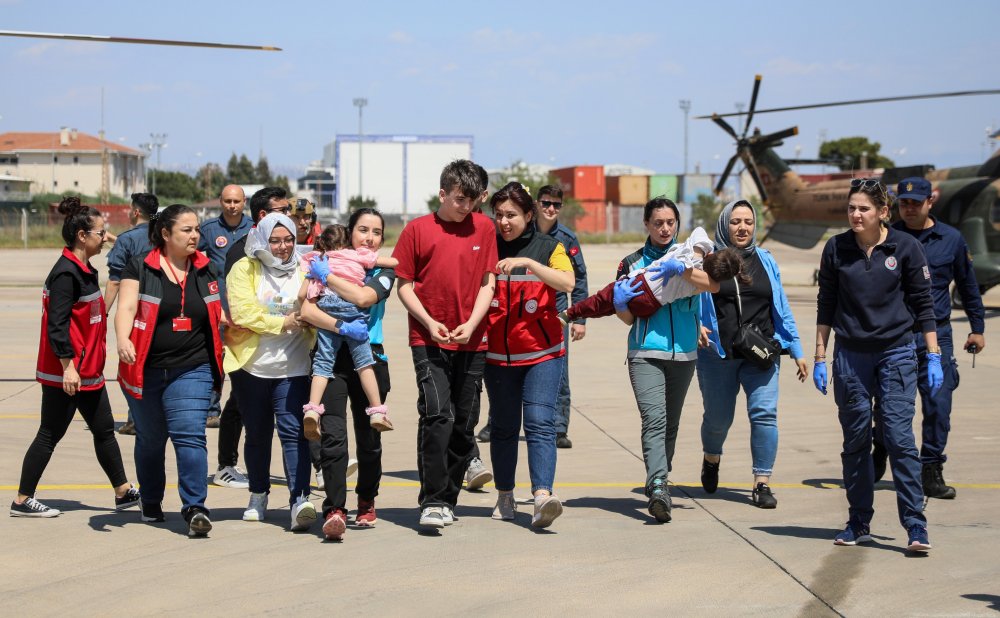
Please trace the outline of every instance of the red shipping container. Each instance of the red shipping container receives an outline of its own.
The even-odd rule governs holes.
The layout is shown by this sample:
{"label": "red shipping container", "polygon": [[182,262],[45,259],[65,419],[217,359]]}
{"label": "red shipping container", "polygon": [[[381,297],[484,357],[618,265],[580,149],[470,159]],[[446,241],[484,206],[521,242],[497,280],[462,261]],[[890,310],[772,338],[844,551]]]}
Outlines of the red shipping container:
{"label": "red shipping container", "polygon": [[607,221],[606,216],[606,203],[602,200],[589,200],[587,201],[580,201],[584,214],[576,220],[576,231],[586,233],[604,233]]}
{"label": "red shipping container", "polygon": [[550,172],[558,180],[564,192],[566,197],[571,197],[579,201],[598,200],[605,200],[606,192],[604,170],[603,166],[577,166],[566,168],[555,169]]}

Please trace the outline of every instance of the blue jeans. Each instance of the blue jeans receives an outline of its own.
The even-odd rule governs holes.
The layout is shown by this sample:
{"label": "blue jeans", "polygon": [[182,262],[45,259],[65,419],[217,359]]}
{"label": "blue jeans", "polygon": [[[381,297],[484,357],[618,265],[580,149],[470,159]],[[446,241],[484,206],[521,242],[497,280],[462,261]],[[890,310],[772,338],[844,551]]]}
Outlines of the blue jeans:
{"label": "blue jeans", "polygon": [[248,471],[249,490],[254,493],[269,493],[270,485],[271,444],[276,426],[282,450],[284,471],[290,493],[289,503],[293,504],[299,496],[308,496],[311,471],[309,444],[303,433],[303,406],[309,401],[309,376],[299,376],[287,378],[260,378],[242,370],[232,372],[233,387],[239,391],[239,403],[245,429],[244,462]]}
{"label": "blue jeans", "polygon": [[134,420],[136,432],[134,455],[142,502],[158,505],[163,500],[166,483],[164,461],[167,438],[173,443],[177,463],[179,491],[183,512],[192,507],[205,508],[208,469],[206,432],[205,426],[213,388],[213,378],[210,364],[206,363],[192,367],[169,369],[146,368],[144,372],[143,398],[135,401]]}
{"label": "blue jeans", "polygon": [[555,414],[559,380],[564,363],[561,357],[531,365],[507,367],[486,364],[484,379],[490,402],[490,449],[497,491],[512,491],[515,487],[515,477],[518,454],[518,442],[523,418],[524,432],[527,446],[531,491],[545,490],[551,493],[554,480],[557,454],[556,445]]}
{"label": "blue jeans", "polygon": [[571,396],[569,380],[569,345],[570,339],[568,324],[564,329],[565,355],[562,357],[563,365],[559,386],[556,410],[556,430],[557,434],[567,434],[570,414]]}
{"label": "blue jeans", "polygon": [[701,435],[704,454],[722,456],[724,443],[734,418],[737,395],[741,386],[746,394],[748,415],[751,429],[750,438],[752,461],[752,471],[753,475],[768,476],[772,474],[778,443],[777,412],[779,365],[777,361],[768,370],[762,370],[743,359],[721,359],[714,350],[702,349],[698,352],[697,367],[698,380],[703,399],[704,410],[701,428]]}
{"label": "blue jeans", "polygon": [[630,380],[642,421],[641,437],[647,477],[645,486],[648,494],[654,480],[659,479],[666,481],[672,465],[680,419],[687,392],[694,374],[696,361],[675,361],[652,358],[633,358],[628,361]]}
{"label": "blue jeans", "polygon": [[[317,345],[313,361],[313,375],[329,378],[333,378],[333,367],[338,349],[346,341],[356,369],[360,369],[374,364],[370,342],[355,340],[327,330],[319,329],[317,337]],[[335,295],[328,294],[320,297],[317,306],[330,316],[348,322],[360,319],[367,320],[367,316],[354,305]]]}
{"label": "blue jeans", "polygon": [[849,350],[840,345],[835,346],[833,366],[835,399],[843,434],[842,466],[851,521],[869,524],[874,514],[874,472],[871,454],[873,399],[879,402],[877,423],[881,426],[897,496],[897,507],[901,524],[907,528],[915,524],[927,525],[923,511],[923,493],[920,462],[912,428],[917,388],[917,360],[914,343],[910,343],[879,352],[859,352]]}

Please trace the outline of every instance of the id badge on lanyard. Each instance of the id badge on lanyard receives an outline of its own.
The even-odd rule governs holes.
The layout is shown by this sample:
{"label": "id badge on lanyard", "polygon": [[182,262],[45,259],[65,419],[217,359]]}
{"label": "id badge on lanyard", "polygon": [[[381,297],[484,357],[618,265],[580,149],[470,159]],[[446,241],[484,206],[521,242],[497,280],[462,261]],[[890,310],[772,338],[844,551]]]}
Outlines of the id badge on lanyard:
{"label": "id badge on lanyard", "polygon": [[181,308],[180,315],[172,319],[172,328],[173,332],[190,332],[192,329],[192,321],[190,317],[185,317],[184,312],[187,279],[189,272],[189,266],[186,261],[185,278],[181,281],[168,260],[165,260],[170,270],[181,290]]}

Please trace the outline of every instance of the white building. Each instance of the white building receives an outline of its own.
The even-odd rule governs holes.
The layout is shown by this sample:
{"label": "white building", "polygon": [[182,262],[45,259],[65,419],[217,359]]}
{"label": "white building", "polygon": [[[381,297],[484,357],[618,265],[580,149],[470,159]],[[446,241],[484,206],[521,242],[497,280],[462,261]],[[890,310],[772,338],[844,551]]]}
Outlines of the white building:
{"label": "white building", "polygon": [[438,194],[441,170],[449,163],[458,159],[472,159],[473,136],[467,135],[422,136],[410,135],[366,135],[361,139],[356,135],[337,135],[334,148],[336,165],[336,210],[341,213],[347,213],[350,198],[360,195],[375,200],[380,211],[386,214],[401,215],[404,220],[429,213],[427,200]]}
{"label": "white building", "polygon": [[30,190],[31,180],[15,176],[5,173],[0,173],[0,207],[8,206],[19,207],[27,206],[31,201],[31,195]]}
{"label": "white building", "polygon": [[58,132],[10,132],[0,134],[0,176],[7,174],[30,180],[32,193],[59,193],[70,191],[93,196],[100,195],[102,183],[102,153],[107,152],[109,193],[127,198],[132,192],[145,192],[145,158],[147,153],[70,129],[64,128]]}

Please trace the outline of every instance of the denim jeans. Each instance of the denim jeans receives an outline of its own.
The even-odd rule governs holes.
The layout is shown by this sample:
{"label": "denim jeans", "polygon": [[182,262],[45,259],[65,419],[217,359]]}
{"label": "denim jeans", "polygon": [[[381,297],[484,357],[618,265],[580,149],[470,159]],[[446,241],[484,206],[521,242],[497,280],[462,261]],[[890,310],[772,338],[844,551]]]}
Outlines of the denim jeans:
{"label": "denim jeans", "polygon": [[518,452],[518,443],[522,422],[522,415],[527,448],[531,491],[545,490],[552,492],[557,459],[555,418],[559,379],[564,366],[563,358],[556,358],[532,365],[507,367],[487,364],[485,370],[485,385],[489,396],[491,425],[490,450],[497,491],[510,491],[514,489]]}
{"label": "denim jeans", "polygon": [[925,525],[920,462],[912,427],[917,389],[917,360],[914,343],[910,343],[878,352],[859,352],[849,350],[840,345],[835,346],[833,363],[834,393],[843,434],[843,450],[842,455],[843,475],[851,521],[868,524],[874,515],[874,471],[871,453],[872,435],[873,399],[879,402],[877,423],[881,426],[897,496],[897,507],[901,524],[907,528],[915,524]]}
{"label": "denim jeans", "polygon": [[270,493],[270,469],[273,437],[276,426],[282,451],[284,472],[290,494],[289,503],[293,504],[298,496],[308,496],[311,476],[311,465],[308,442],[303,433],[303,406],[308,402],[309,388],[309,376],[300,376],[285,378],[261,378],[242,370],[232,372],[233,387],[239,391],[239,401],[245,429],[244,461],[248,475],[250,491],[254,493]]}
{"label": "denim jeans", "polygon": [[655,479],[667,479],[672,463],[681,413],[686,395],[695,371],[695,361],[674,361],[651,358],[633,358],[628,361],[631,383],[642,421],[642,438],[643,455],[647,473],[646,484],[647,492]]}
{"label": "denim jeans", "polygon": [[571,396],[569,380],[569,360],[570,340],[569,327],[568,325],[564,327],[565,354],[562,358],[562,367],[557,400],[555,424],[557,434],[567,434],[570,414]]}
{"label": "denim jeans", "polygon": [[478,395],[482,385],[486,351],[457,351],[441,349],[435,346],[415,346],[411,348],[418,389],[417,465],[421,488],[417,499],[421,507],[456,506],[467,465],[475,446],[474,430],[479,416]]}
{"label": "denim jeans", "polygon": [[704,406],[701,433],[704,454],[722,456],[724,443],[734,418],[737,395],[741,386],[746,394],[748,415],[750,424],[750,441],[752,460],[752,471],[754,475],[768,476],[772,474],[778,443],[777,415],[779,364],[778,360],[768,369],[763,371],[744,359],[722,359],[714,350],[700,349],[697,361],[697,373]]}
{"label": "denim jeans", "polygon": [[[347,344],[354,362],[355,369],[359,369],[375,364],[369,340],[360,341],[352,339],[331,331],[319,329],[317,336],[317,344],[313,362],[313,374],[329,378],[333,378],[333,367],[337,352],[343,343]],[[328,295],[321,296],[316,305],[330,316],[347,322],[360,319],[367,320],[367,316],[361,312],[356,306],[342,299],[338,295]]]}
{"label": "denim jeans", "polygon": [[206,363],[196,366],[171,369],[146,368],[144,372],[143,398],[136,401],[134,420],[136,432],[134,455],[142,502],[158,505],[163,500],[166,483],[164,461],[167,438],[173,443],[178,471],[178,486],[183,512],[192,507],[206,508],[208,465],[206,431],[205,426],[213,388],[212,365]]}

